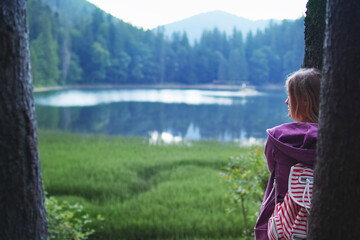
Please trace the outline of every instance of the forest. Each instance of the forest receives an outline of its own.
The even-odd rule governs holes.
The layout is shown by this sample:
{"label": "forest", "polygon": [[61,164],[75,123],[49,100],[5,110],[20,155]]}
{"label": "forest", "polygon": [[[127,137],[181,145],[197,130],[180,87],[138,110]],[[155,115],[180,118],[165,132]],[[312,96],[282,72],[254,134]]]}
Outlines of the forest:
{"label": "forest", "polygon": [[[252,205],[251,193],[256,193],[249,184],[261,180],[257,171],[250,171],[244,161],[257,163],[257,156],[264,164],[262,149],[254,149],[251,155],[232,155],[235,151],[241,154],[250,149],[242,149],[237,145],[220,145],[210,142],[198,142],[191,147],[183,146],[148,145],[140,139],[132,138],[128,141],[110,136],[105,136],[52,132],[40,132],[38,142],[34,100],[32,94],[28,38],[25,14],[26,0],[7,0],[0,3],[0,36],[3,50],[0,54],[0,79],[1,97],[0,111],[1,193],[0,213],[3,217],[0,222],[1,239],[35,240],[40,239],[71,239],[51,236],[51,220],[46,199],[51,199],[56,203],[53,209],[61,211],[54,215],[55,220],[70,219],[76,220],[56,225],[66,234],[73,233],[72,226],[88,232],[77,235],[73,239],[87,239],[89,234],[94,234],[92,239],[125,239],[125,235],[132,239],[225,239],[237,239],[251,232],[246,230],[246,214],[241,223],[239,214],[223,215],[226,204],[222,205],[225,192],[221,192],[217,176],[226,179],[234,173],[243,180],[238,185],[232,186],[232,191],[237,191],[242,196],[249,197]],[[360,140],[359,133],[360,104],[358,90],[360,86],[358,79],[360,72],[360,1],[322,0],[309,0],[305,20],[305,57],[303,67],[322,67],[319,126],[316,156],[314,187],[309,225],[308,240],[347,239],[357,239],[359,235],[359,207],[360,191],[353,184],[359,182],[358,165]],[[102,55],[108,55],[109,64],[103,73],[106,77],[113,56],[105,46],[105,38],[88,39],[95,47],[87,51],[92,58],[82,63],[82,56],[74,50],[88,42],[75,42],[77,29],[93,26],[94,17],[89,20],[77,14],[67,22],[63,21],[64,13],[35,1],[29,0],[35,10],[44,7],[46,13],[40,12],[30,21],[45,24],[31,25],[39,27],[31,29],[33,58],[39,60],[46,56],[46,60],[35,63],[33,71],[40,76],[47,71],[54,70],[56,74],[52,84],[67,84],[72,62],[80,78],[85,79],[85,65],[95,61],[97,47],[102,47]],[[51,197],[45,199],[45,212],[43,185],[49,193],[61,199],[81,203],[90,214],[80,219],[89,224],[89,216],[93,216],[104,222],[98,225],[96,232],[82,227],[75,215],[83,209],[82,205],[66,205]],[[257,212],[260,207],[247,208],[241,202],[231,201],[242,208],[243,213]],[[135,31],[138,37],[153,33],[129,26],[128,30]],[[220,165],[228,161],[222,158],[231,155],[223,172],[218,172]],[[130,59],[126,73],[133,62],[128,48],[124,48]],[[96,16],[94,9],[82,8],[92,16]],[[162,38],[165,46],[172,46],[173,41]],[[201,41],[189,47],[192,52],[201,45]],[[59,4],[70,0],[52,0]],[[245,55],[249,41],[244,41]],[[250,221],[255,220],[258,215],[252,214]],[[103,200],[110,200],[110,204],[106,206]],[[221,214],[226,221],[218,221]],[[73,5],[69,5],[72,11],[77,12]],[[168,209],[176,211],[174,215],[169,213]],[[182,200],[176,196],[183,192]],[[112,18],[101,13],[102,18]],[[117,20],[111,19],[114,25],[118,24]],[[94,77],[94,83],[102,82]],[[40,168],[39,148],[42,160]],[[214,211],[215,206],[223,212]],[[255,169],[265,169],[266,165]],[[206,218],[202,214],[212,214]],[[64,210],[67,206],[72,212]],[[270,31],[272,25],[263,35]]]}
{"label": "forest", "polygon": [[104,12],[84,0],[69,1],[45,0],[29,0],[27,4],[33,83],[35,87],[52,86],[93,84],[205,84],[209,83],[232,84],[239,84],[246,83],[251,85],[260,86],[271,84],[282,85],[286,76],[300,67],[303,60],[304,42],[304,19],[292,20],[284,20],[279,24],[272,24],[263,31],[258,31],[254,34],[250,32],[246,36],[235,28],[231,37],[216,28],[210,31],[204,31],[200,40],[190,45],[186,32],[174,33],[170,39],[166,38],[162,30],[146,30],[135,27]]}

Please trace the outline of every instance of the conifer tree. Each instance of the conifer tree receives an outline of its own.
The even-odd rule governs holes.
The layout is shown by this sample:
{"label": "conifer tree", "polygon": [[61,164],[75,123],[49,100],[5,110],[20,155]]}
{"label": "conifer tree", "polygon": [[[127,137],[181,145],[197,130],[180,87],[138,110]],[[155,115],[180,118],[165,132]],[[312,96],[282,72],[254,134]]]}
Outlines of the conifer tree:
{"label": "conifer tree", "polygon": [[26,21],[26,0],[3,0],[0,5],[0,50],[0,90],[0,196],[0,240],[45,240],[47,224],[45,210],[38,150],[35,116],[34,101],[32,95],[28,33]]}
{"label": "conifer tree", "polygon": [[323,59],[323,46],[325,30],[326,3],[326,0],[309,0],[307,4],[307,10],[305,20],[305,52],[304,59],[302,67],[307,68],[314,67],[318,69],[322,69]]}
{"label": "conifer tree", "polygon": [[[319,126],[317,153],[317,161],[315,169],[315,181],[311,212],[309,240],[348,239],[358,239],[360,235],[360,210],[358,206],[360,198],[360,193],[359,189],[360,177],[358,170],[360,155],[360,126],[358,120],[360,116],[360,106],[359,95],[360,83],[359,79],[360,73],[360,1],[356,0],[328,0],[327,5],[326,29],[325,33],[323,74],[321,90]],[[315,66],[316,62],[311,61]]]}

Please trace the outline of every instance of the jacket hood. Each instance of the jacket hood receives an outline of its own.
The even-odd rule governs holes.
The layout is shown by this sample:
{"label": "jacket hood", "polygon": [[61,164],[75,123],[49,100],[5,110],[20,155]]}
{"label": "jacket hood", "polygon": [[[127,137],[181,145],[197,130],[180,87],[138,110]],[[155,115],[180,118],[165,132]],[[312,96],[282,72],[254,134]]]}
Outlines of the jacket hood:
{"label": "jacket hood", "polygon": [[315,162],[316,144],[317,139],[318,123],[313,123],[298,122],[294,123],[289,123],[278,126],[267,130],[268,138],[274,145],[279,151],[301,163],[303,163],[306,165],[313,166]]}

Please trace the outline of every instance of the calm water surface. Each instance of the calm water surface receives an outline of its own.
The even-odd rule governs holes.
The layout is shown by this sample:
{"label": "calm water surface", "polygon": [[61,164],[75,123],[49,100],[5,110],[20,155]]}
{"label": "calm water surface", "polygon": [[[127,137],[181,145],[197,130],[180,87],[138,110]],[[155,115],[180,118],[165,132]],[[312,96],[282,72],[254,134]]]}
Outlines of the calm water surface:
{"label": "calm water surface", "polygon": [[149,137],[151,133],[156,131],[159,133],[166,132],[189,140],[214,139],[221,141],[241,140],[251,138],[266,138],[266,129],[292,120],[287,117],[287,107],[284,103],[286,96],[285,91],[277,91],[261,92],[245,91],[241,92],[235,91],[186,90],[166,89],[161,90],[149,89],[127,89],[105,90],[67,90],[53,91],[35,94],[38,129],[53,129],[81,133],[85,133],[132,136],[145,136]]}

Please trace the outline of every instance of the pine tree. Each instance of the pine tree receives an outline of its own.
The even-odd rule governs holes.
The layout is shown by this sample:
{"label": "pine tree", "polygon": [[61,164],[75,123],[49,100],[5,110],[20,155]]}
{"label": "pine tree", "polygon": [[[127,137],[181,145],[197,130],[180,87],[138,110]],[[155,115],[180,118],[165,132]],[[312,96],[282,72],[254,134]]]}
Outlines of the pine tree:
{"label": "pine tree", "polygon": [[[326,29],[325,35],[323,76],[321,84],[320,111],[317,156],[311,214],[309,239],[323,240],[334,239],[358,239],[360,234],[360,210],[358,206],[360,198],[360,193],[358,185],[360,181],[360,176],[358,172],[358,162],[360,158],[360,126],[358,120],[360,116],[360,106],[359,95],[360,83],[359,79],[360,71],[360,2],[356,0],[328,0],[327,6]],[[317,62],[311,59],[308,61],[316,66]],[[321,46],[320,42],[311,47]],[[308,11],[312,6],[308,4]]]}
{"label": "pine tree", "polygon": [[47,224],[44,203],[37,139],[34,103],[32,95],[32,88],[30,66],[29,45],[26,18],[26,0],[3,0],[0,5],[0,50],[0,90],[0,184],[0,240],[45,240]]}

